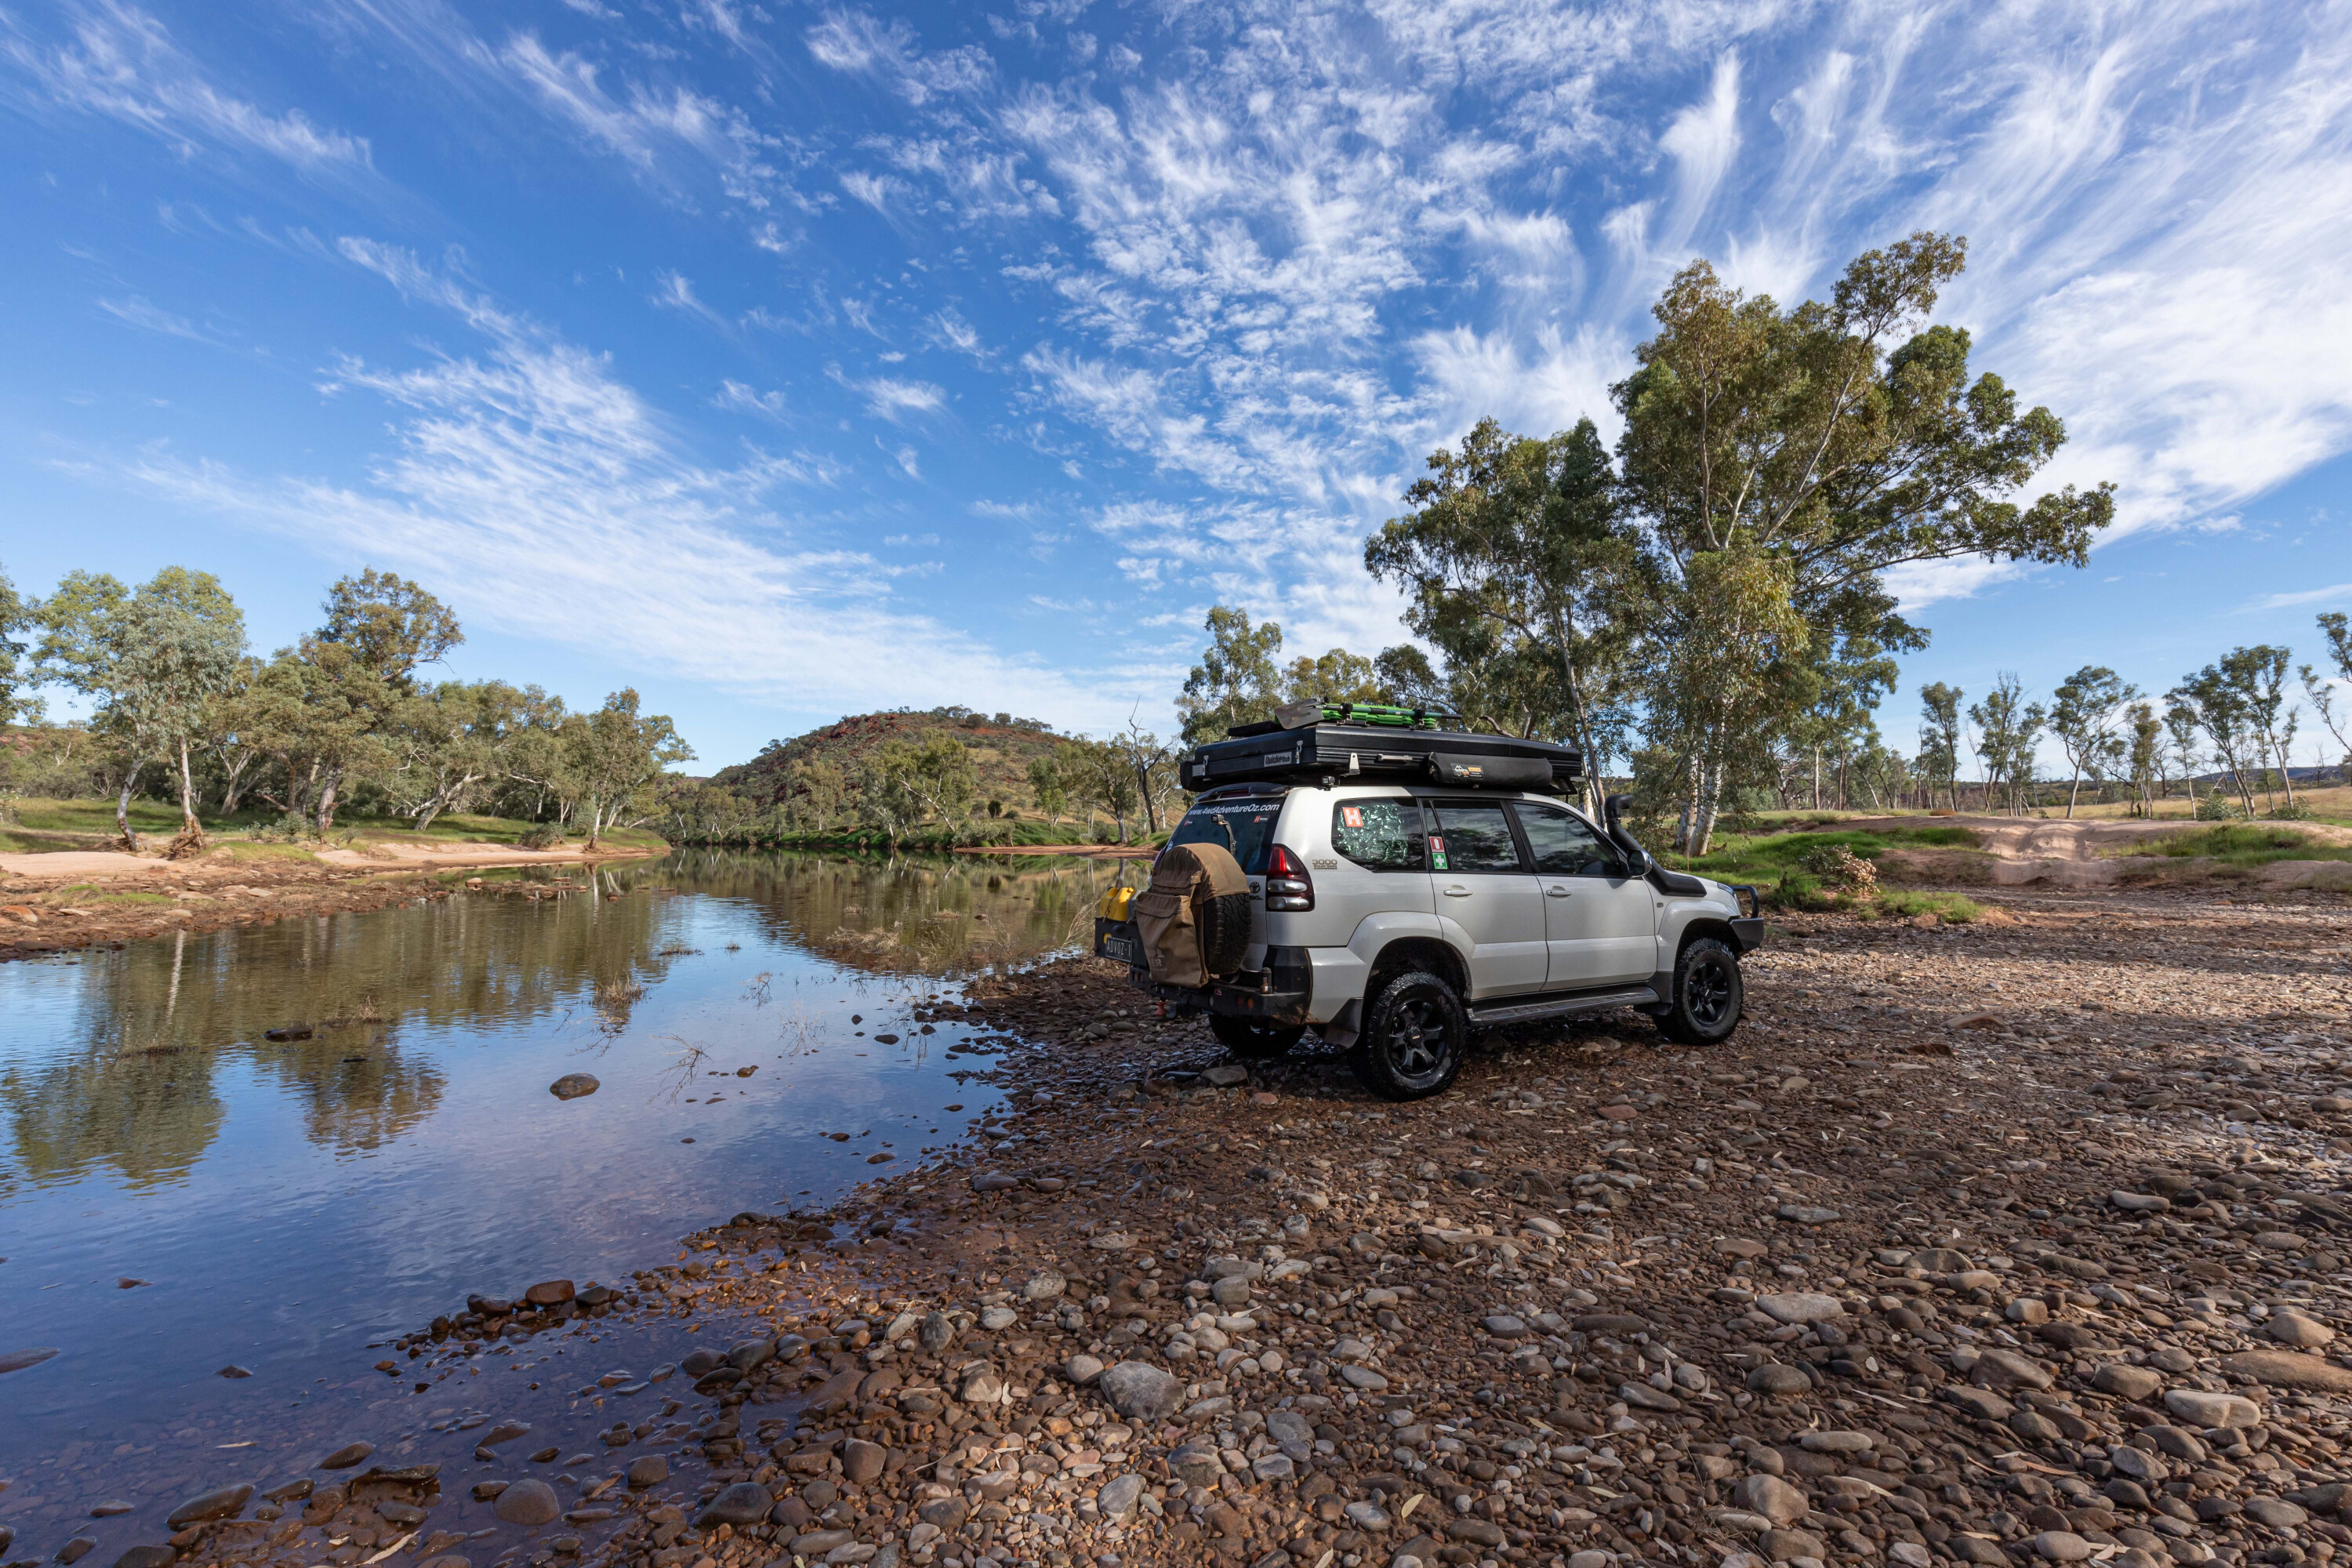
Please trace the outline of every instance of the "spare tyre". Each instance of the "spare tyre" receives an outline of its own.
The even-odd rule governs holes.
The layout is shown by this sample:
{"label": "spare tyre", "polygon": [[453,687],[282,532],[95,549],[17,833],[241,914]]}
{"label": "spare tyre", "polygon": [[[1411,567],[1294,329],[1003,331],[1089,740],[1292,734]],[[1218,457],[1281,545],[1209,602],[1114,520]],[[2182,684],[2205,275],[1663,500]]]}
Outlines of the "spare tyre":
{"label": "spare tyre", "polygon": [[1222,846],[1192,843],[1164,849],[1154,868],[1150,887],[1132,901],[1129,912],[1139,930],[1150,971],[1155,983],[1196,988],[1238,970],[1249,942],[1251,909],[1247,879],[1233,855]]}

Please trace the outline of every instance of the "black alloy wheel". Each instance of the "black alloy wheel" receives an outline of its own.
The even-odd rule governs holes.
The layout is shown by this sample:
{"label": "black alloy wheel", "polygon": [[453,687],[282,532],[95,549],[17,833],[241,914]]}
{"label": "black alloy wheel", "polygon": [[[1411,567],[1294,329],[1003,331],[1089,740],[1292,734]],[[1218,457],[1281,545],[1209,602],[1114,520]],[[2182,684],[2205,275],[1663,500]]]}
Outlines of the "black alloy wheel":
{"label": "black alloy wheel", "polygon": [[1412,971],[1388,981],[1372,1002],[1354,1055],[1355,1070],[1369,1089],[1383,1098],[1397,1100],[1417,1100],[1441,1093],[1457,1079],[1464,1063],[1468,1028],[1468,1017],[1455,991],[1439,975]]}
{"label": "black alloy wheel", "polygon": [[1697,1046],[1716,1044],[1729,1037],[1738,1025],[1744,1006],[1744,987],[1736,952],[1719,939],[1700,937],[1686,943],[1678,957],[1673,974],[1673,992],[1666,1012],[1657,1018],[1661,1031],[1676,1043]]}

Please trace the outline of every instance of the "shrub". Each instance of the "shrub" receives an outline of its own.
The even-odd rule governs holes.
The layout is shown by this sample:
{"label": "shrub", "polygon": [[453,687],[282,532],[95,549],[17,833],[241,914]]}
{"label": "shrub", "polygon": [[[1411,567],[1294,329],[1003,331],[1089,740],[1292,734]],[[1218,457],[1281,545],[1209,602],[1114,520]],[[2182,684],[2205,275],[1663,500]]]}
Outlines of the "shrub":
{"label": "shrub", "polygon": [[1877,890],[1877,873],[1872,862],[1858,856],[1845,844],[1828,844],[1809,848],[1801,858],[1801,867],[1829,888],[1862,898],[1874,897]]}
{"label": "shrub", "polygon": [[545,850],[561,847],[566,842],[565,834],[558,824],[535,824],[520,835],[517,842],[520,847],[534,850]]}
{"label": "shrub", "polygon": [[2240,819],[2243,815],[2236,802],[2216,792],[2200,798],[2195,806],[2194,818],[2200,821],[2229,821]]}

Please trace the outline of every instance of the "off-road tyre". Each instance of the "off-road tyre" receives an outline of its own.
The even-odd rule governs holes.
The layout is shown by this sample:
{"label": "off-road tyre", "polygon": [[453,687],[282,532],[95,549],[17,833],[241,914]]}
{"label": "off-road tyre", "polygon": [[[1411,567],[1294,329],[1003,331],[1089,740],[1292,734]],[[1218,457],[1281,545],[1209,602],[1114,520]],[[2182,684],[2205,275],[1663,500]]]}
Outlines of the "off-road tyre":
{"label": "off-road tyre", "polygon": [[1233,1057],[1244,1060],[1274,1059],[1286,1055],[1298,1044],[1305,1033],[1305,1026],[1267,1024],[1243,1017],[1212,1014],[1210,1023],[1213,1034]]}
{"label": "off-road tyre", "polygon": [[1431,1097],[1450,1089],[1463,1068],[1469,1033],[1467,1012],[1452,986],[1437,974],[1416,971],[1400,974],[1384,984],[1367,1008],[1366,1022],[1351,1057],[1351,1065],[1366,1087],[1382,1099],[1402,1101]]}
{"label": "off-road tyre", "polygon": [[1216,897],[1203,896],[1195,900],[1194,910],[1202,969],[1212,977],[1226,977],[1239,971],[1249,943],[1252,910],[1250,897],[1246,892]]}
{"label": "off-road tyre", "polygon": [[1672,974],[1672,991],[1666,1010],[1655,1017],[1659,1029],[1670,1041],[1689,1046],[1712,1046],[1728,1037],[1738,1026],[1744,1007],[1744,987],[1736,953],[1728,944],[1716,938],[1698,937],[1686,943],[1678,955]]}

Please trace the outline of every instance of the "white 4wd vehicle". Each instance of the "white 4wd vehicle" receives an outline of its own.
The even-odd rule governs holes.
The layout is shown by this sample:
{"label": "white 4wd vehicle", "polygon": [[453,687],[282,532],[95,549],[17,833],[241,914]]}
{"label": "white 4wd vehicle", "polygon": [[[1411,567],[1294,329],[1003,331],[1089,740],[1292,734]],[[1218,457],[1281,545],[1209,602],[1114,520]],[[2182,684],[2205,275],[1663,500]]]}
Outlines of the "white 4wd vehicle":
{"label": "white 4wd vehicle", "polygon": [[[1762,941],[1755,892],[1659,868],[1617,821],[1623,796],[1611,799],[1604,827],[1544,792],[1444,784],[1348,782],[1330,776],[1302,784],[1265,779],[1211,788],[1195,801],[1169,843],[1225,849],[1248,880],[1248,931],[1242,941],[1234,898],[1223,942],[1238,961],[1201,985],[1156,982],[1135,920],[1098,920],[1097,952],[1129,962],[1132,980],[1172,1012],[1205,1012],[1218,1038],[1236,1056],[1265,1058],[1290,1050],[1310,1026],[1352,1057],[1364,1083],[1383,1097],[1407,1100],[1443,1092],[1460,1072],[1470,1030],[1631,1006],[1651,1014],[1668,1038],[1698,1046],[1727,1037],[1742,1014],[1739,955]],[[1218,940],[1213,919],[1201,926],[1203,951]],[[1423,770],[1462,776],[1453,763]]]}

